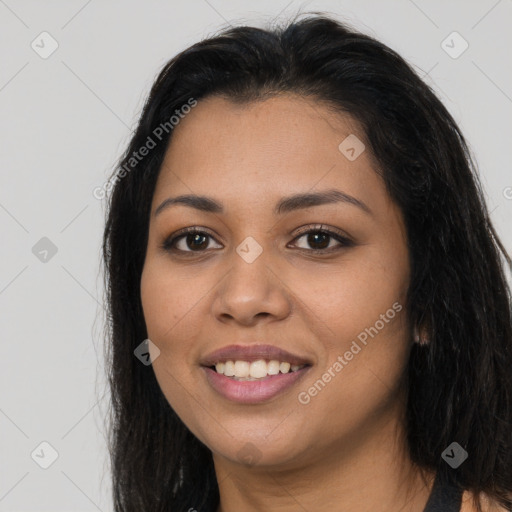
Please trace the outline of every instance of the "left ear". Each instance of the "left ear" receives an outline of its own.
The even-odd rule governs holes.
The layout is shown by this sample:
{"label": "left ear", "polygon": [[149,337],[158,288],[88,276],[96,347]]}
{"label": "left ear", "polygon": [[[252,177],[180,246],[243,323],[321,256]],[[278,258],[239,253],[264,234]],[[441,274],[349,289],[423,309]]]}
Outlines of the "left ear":
{"label": "left ear", "polygon": [[426,345],[430,342],[427,330],[424,326],[418,327],[416,324],[413,329],[413,339],[415,343],[422,345]]}

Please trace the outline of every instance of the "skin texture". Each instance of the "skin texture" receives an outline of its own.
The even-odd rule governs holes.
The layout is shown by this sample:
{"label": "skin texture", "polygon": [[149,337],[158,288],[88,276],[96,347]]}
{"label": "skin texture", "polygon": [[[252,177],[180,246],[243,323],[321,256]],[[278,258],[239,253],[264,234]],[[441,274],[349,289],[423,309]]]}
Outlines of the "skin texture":
{"label": "skin texture", "polygon": [[[141,297],[149,337],[161,351],[152,366],[166,399],[191,431],[212,450],[221,498],[219,512],[270,510],[337,510],[422,511],[432,487],[432,474],[423,478],[408,458],[403,432],[404,390],[401,381],[413,340],[404,304],[411,270],[402,214],[390,198],[368,149],[352,162],[337,147],[351,133],[364,142],[364,133],[352,118],[331,111],[322,103],[292,95],[282,95],[241,106],[216,96],[202,100],[175,128],[153,196],[146,258],[141,283]],[[231,344],[249,345],[256,343],[272,344],[312,360],[312,368],[291,388],[262,404],[242,405],[225,399],[210,387],[198,362],[209,352]],[[274,204],[284,196],[336,188],[364,202],[371,210],[371,215],[351,204],[341,203],[315,206],[281,215],[273,214]],[[298,393],[309,389],[348,350],[361,332],[374,325],[396,302],[403,307],[306,405],[297,400]],[[154,216],[154,211],[163,200],[183,194],[208,195],[224,205],[225,213],[206,213],[183,205],[173,206]],[[319,224],[343,231],[354,245],[344,246],[331,237],[324,244],[341,249],[324,256],[311,252],[322,244],[296,231],[301,227]],[[209,232],[200,251],[194,251],[193,235],[174,244],[184,253],[165,251],[160,245],[177,230],[194,226]],[[250,264],[235,250],[249,235],[262,247],[262,253]],[[255,464],[246,464],[241,456],[250,450]]]}

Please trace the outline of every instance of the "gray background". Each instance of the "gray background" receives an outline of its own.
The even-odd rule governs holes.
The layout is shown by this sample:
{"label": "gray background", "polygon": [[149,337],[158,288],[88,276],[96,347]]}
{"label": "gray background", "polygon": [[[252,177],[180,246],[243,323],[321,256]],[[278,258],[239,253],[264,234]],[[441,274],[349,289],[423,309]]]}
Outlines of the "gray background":
{"label": "gray background", "polygon": [[[483,0],[309,1],[267,0],[261,1],[193,0],[185,2],[88,0],[46,1],[0,0],[0,211],[1,241],[0,290],[2,360],[0,370],[0,511],[111,511],[109,472],[103,428],[108,399],[103,371],[103,291],[99,263],[105,204],[93,196],[93,188],[103,185],[129,137],[152,81],[165,62],[183,48],[229,24],[249,23],[260,26],[278,14],[284,18],[301,10],[325,10],[385,42],[412,63],[437,92],[461,126],[477,159],[493,220],[509,252],[512,248],[512,174],[510,170],[512,72],[510,64],[512,0]],[[46,30],[60,46],[45,60],[31,46],[33,40],[39,52],[50,49],[50,38],[39,35]],[[457,59],[451,56],[463,49],[463,40],[449,35],[456,30],[470,46]],[[46,470],[39,466],[52,462],[52,450],[41,442],[48,442],[59,455]],[[50,240],[58,252],[44,252],[48,245]]]}

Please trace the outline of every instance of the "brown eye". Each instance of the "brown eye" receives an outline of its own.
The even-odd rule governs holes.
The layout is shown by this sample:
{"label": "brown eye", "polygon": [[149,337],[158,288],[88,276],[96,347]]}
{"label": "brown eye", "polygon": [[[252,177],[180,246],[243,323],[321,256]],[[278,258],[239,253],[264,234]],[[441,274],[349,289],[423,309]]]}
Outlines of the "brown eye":
{"label": "brown eye", "polygon": [[209,246],[210,239],[213,239],[212,235],[204,231],[199,230],[195,228],[188,228],[183,230],[176,235],[172,235],[163,243],[162,248],[167,251],[188,253],[195,252],[204,252]]}
{"label": "brown eye", "polygon": [[306,235],[302,235],[307,237],[307,243],[315,250],[319,250],[327,248],[329,245],[330,239],[334,238],[324,232],[313,232]]}
{"label": "brown eye", "polygon": [[187,248],[191,248],[193,250],[197,250],[206,249],[208,245],[207,235],[197,233],[195,234],[189,234],[180,238],[184,238],[185,244]]}
{"label": "brown eye", "polygon": [[300,234],[295,240],[305,239],[305,244],[310,247],[299,247],[302,249],[308,250],[311,252],[320,252],[329,253],[345,247],[353,246],[354,244],[350,239],[338,233],[333,232],[329,230],[317,228],[318,229],[311,229]]}

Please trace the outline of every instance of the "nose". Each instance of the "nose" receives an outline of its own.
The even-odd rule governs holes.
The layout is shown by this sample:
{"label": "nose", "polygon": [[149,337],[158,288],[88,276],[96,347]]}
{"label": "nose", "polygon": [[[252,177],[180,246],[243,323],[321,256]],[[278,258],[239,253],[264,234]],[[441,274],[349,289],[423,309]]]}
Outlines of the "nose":
{"label": "nose", "polygon": [[270,251],[264,251],[254,259],[245,257],[242,246],[238,251],[234,251],[231,257],[230,268],[224,278],[216,289],[215,297],[212,303],[213,314],[221,322],[234,322],[246,326],[250,326],[262,321],[263,317],[268,322],[281,320],[290,314],[292,301],[287,285],[275,265],[272,265]]}

